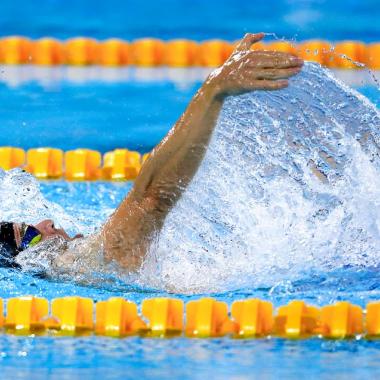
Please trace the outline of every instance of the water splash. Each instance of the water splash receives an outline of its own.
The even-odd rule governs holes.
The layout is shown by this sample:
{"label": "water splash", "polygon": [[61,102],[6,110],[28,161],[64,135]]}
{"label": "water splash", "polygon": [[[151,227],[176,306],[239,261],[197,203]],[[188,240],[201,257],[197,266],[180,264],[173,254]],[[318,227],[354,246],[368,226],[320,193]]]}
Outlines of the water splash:
{"label": "water splash", "polygon": [[34,225],[44,219],[52,219],[56,221],[56,224],[71,232],[83,230],[83,225],[77,222],[73,217],[66,213],[62,207],[55,203],[47,201],[41,192],[39,182],[31,175],[20,169],[15,169],[8,171],[4,171],[0,169],[0,220],[4,221],[23,222]]}
{"label": "water splash", "polygon": [[180,201],[169,215],[142,271],[142,283],[184,291],[217,291],[248,286],[270,286],[283,279],[293,279],[305,274],[350,266],[376,266],[379,260],[380,236],[379,232],[380,198],[379,136],[380,119],[379,112],[367,99],[345,86],[317,64],[306,64],[302,74],[292,79],[289,88],[274,92],[258,92],[230,98],[226,101],[210,146],[199,171]]}

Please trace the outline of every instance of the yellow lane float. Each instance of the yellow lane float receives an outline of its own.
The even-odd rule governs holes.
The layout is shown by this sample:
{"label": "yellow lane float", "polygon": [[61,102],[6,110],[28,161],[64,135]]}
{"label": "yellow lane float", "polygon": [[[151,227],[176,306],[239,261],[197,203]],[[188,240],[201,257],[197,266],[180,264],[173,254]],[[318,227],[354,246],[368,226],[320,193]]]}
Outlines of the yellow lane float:
{"label": "yellow lane float", "polygon": [[0,63],[9,64],[9,65],[22,64],[30,63],[31,59],[32,41],[28,38],[16,36],[11,36],[0,39]]}
{"label": "yellow lane float", "polygon": [[131,43],[131,64],[141,66],[157,66],[163,64],[164,56],[164,49],[165,45],[164,42],[158,39],[150,38],[145,38],[136,40]]}
{"label": "yellow lane float", "polygon": [[113,297],[105,301],[100,301],[96,303],[96,326],[95,330],[96,334],[114,337],[121,337],[138,333],[147,329],[147,325],[138,314],[137,305],[120,297]]}
{"label": "yellow lane float", "polygon": [[65,63],[64,47],[62,43],[56,39],[50,38],[43,38],[33,42],[31,49],[31,57],[30,62],[37,65],[60,65]]}
{"label": "yellow lane float", "polygon": [[322,65],[329,66],[330,62],[331,52],[332,47],[328,42],[319,40],[309,40],[311,41],[306,41],[297,45],[297,55],[301,58],[307,61],[312,61],[320,63]]}
{"label": "yellow lane float", "polygon": [[235,301],[231,307],[231,314],[236,324],[237,336],[242,338],[257,337],[268,335],[270,335],[272,331],[274,322],[273,313],[273,306],[270,302],[257,299],[247,299],[249,300]]}
{"label": "yellow lane float", "polygon": [[269,43],[265,45],[265,50],[276,51],[288,53],[295,55],[297,55],[297,50],[294,44],[288,41],[284,41],[280,40],[281,41],[276,41]]}
{"label": "yellow lane float", "polygon": [[27,156],[27,161],[26,170],[31,173],[35,176],[40,179],[56,179],[62,177],[63,173],[63,151],[59,149],[47,148],[28,149]]}
{"label": "yellow lane float", "polygon": [[64,47],[65,55],[65,63],[71,65],[79,65],[79,66],[95,64],[98,62],[99,52],[99,42],[91,38],[78,37],[67,40]]}
{"label": "yellow lane float", "polygon": [[370,69],[379,70],[380,70],[380,43],[375,43],[367,45],[367,60],[368,58],[367,64]]}
{"label": "yellow lane float", "polygon": [[7,300],[7,313],[4,325],[6,329],[16,333],[23,334],[45,330],[45,326],[44,319],[47,318],[49,310],[49,304],[46,299],[37,297],[28,296],[24,297],[11,298]]}
{"label": "yellow lane float", "polygon": [[210,41],[205,41],[201,43],[199,47],[199,51],[198,64],[202,66],[215,67],[222,65],[228,57],[229,57],[233,50],[233,46],[232,44],[222,40],[208,40]]}
{"label": "yellow lane float", "polygon": [[321,318],[320,323],[322,336],[326,338],[331,338],[340,339],[353,337],[356,335],[363,333],[363,314],[362,310],[359,306],[350,304],[349,302],[343,301],[335,304],[322,307],[321,312]]}
{"label": "yellow lane float", "polygon": [[25,163],[25,159],[26,155],[24,150],[19,148],[9,147],[0,147],[0,168],[4,170],[9,170],[18,167],[22,167]]}
{"label": "yellow lane float", "polygon": [[183,321],[184,305],[183,301],[177,299],[163,298],[153,298],[151,299],[147,299],[142,301],[142,314],[149,322],[147,328],[151,336],[160,336],[181,334],[183,329]]}
{"label": "yellow lane float", "polygon": [[226,303],[218,301],[212,298],[203,298],[198,300],[188,302],[186,306],[186,325],[185,332],[188,337],[199,337],[203,338],[212,337],[217,337],[232,333],[236,331],[235,325],[230,319],[228,313],[228,307]]}
{"label": "yellow lane float", "polygon": [[113,151],[105,153],[104,158],[104,163],[102,171],[104,179],[121,180],[134,180],[139,173],[141,166],[141,155],[137,152],[130,151],[126,149],[117,149]]}
{"label": "yellow lane float", "polygon": [[118,39],[109,39],[102,42],[98,45],[98,55],[97,64],[105,66],[121,66],[129,64],[130,60],[130,47],[128,43],[122,40]]}
{"label": "yellow lane float", "polygon": [[367,304],[366,309],[366,322],[365,326],[366,332],[368,337],[379,337],[380,335],[380,302],[372,302]]}
{"label": "yellow lane float", "polygon": [[100,178],[101,170],[101,154],[96,151],[88,149],[75,149],[77,150],[67,151],[64,156],[65,164],[65,178],[68,180],[96,180]]}
{"label": "yellow lane float", "polygon": [[199,45],[193,41],[182,39],[168,41],[165,45],[164,50],[164,64],[173,67],[187,67],[196,65],[197,63],[199,49]]}
{"label": "yellow lane float", "polygon": [[359,69],[368,63],[367,48],[365,44],[361,42],[355,41],[344,41],[342,42],[336,43],[332,50],[331,57],[327,65],[328,67],[346,69]]}
{"label": "yellow lane float", "polygon": [[51,312],[52,318],[47,321],[47,327],[58,331],[63,335],[80,335],[92,331],[94,327],[93,312],[93,300],[87,298],[72,296],[74,297],[67,297],[55,299],[51,302]]}
{"label": "yellow lane float", "polygon": [[277,315],[275,318],[274,330],[277,335],[283,336],[289,338],[300,338],[310,336],[313,334],[318,324],[319,318],[319,309],[315,307],[307,305],[304,301],[291,301],[288,305],[279,307]]}

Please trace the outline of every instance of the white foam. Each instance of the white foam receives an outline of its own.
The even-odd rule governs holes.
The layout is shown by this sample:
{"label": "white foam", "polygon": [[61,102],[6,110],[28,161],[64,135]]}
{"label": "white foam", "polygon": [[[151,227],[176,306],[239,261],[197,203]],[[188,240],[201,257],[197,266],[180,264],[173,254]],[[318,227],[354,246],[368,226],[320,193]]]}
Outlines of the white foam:
{"label": "white foam", "polygon": [[19,169],[4,171],[0,169],[0,221],[24,222],[30,224],[35,224],[44,219],[54,219],[58,225],[70,231],[83,230],[83,227],[71,216],[67,214],[61,206],[53,202],[49,202],[43,195],[40,189],[39,182],[31,175]]}

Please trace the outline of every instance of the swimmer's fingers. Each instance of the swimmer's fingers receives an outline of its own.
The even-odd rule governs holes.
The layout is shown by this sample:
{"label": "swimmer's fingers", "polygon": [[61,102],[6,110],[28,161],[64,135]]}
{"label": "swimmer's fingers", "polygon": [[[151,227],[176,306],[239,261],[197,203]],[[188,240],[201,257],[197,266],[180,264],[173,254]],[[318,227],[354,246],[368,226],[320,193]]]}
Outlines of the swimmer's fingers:
{"label": "swimmer's fingers", "polygon": [[292,67],[294,68],[276,69],[258,69],[260,70],[255,69],[251,71],[252,72],[247,74],[252,76],[258,79],[269,79],[273,80],[282,79],[286,79],[297,74],[301,71],[301,67]]}
{"label": "swimmer's fingers", "polygon": [[239,52],[246,51],[250,50],[251,46],[255,43],[263,39],[265,35],[264,33],[259,33],[255,34],[251,33],[247,33],[234,49],[234,52]]}
{"label": "swimmer's fingers", "polygon": [[281,69],[297,67],[301,68],[303,65],[303,60],[291,54],[282,52],[264,51],[253,51],[248,54],[248,65],[252,67],[266,69],[271,69],[269,68],[277,69]]}
{"label": "swimmer's fingers", "polygon": [[248,84],[248,86],[247,90],[277,90],[282,89],[288,86],[288,81],[286,80],[254,80]]}

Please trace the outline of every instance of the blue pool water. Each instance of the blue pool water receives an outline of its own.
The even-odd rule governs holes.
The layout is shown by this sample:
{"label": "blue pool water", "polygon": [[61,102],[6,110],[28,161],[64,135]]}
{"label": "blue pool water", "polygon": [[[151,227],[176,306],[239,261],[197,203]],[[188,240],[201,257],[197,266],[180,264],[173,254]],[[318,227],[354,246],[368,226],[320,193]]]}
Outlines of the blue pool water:
{"label": "blue pool water", "polygon": [[74,0],[59,1],[45,0],[23,1],[15,8],[13,0],[3,0],[0,5],[0,35],[21,34],[36,38],[47,35],[59,38],[67,38],[77,35],[84,35],[102,39],[114,36],[129,39],[151,36],[165,39],[180,38],[190,38],[198,40],[213,38],[221,38],[232,40],[240,38],[243,33],[255,31],[274,32],[280,37],[302,40],[312,38],[322,38],[330,40],[357,39],[365,41],[380,41],[380,27],[378,21],[380,17],[380,11],[377,0],[358,1],[354,0],[341,1],[321,0],[275,0],[251,3],[243,0],[207,0],[163,0],[159,1],[149,0],[142,2],[138,0],[110,0],[106,2],[87,0],[78,1]]}
{"label": "blue pool water", "polygon": [[[378,360],[380,349],[379,341],[356,340],[334,341],[315,339],[294,341],[275,338],[251,340],[215,339],[142,339],[138,337],[115,339],[100,337],[61,338],[0,335],[0,375],[2,379],[127,379],[144,378],[202,379],[213,376],[217,379],[337,378],[375,378],[380,375]],[[104,152],[120,146],[146,152],[156,145],[179,116],[207,73],[203,70],[71,68],[24,67],[0,67],[0,144],[24,147],[54,146],[66,150],[84,146]],[[131,39],[149,36],[167,39],[184,37],[199,40],[218,38],[233,40],[250,31],[276,32],[276,36],[299,40],[322,38],[330,40],[355,39],[371,42],[380,40],[380,8],[377,0],[358,1],[290,0],[255,2],[228,0],[224,1],[122,0],[97,1],[51,0],[20,1],[2,0],[0,4],[0,36],[16,34],[35,38],[50,36],[63,39],[83,35],[101,39],[112,37]],[[96,301],[113,296],[122,296],[139,304],[144,298],[171,295],[186,301],[208,294],[229,304],[238,299],[257,297],[272,301],[276,307],[298,298],[319,306],[345,299],[364,307],[367,302],[380,299],[380,276],[377,253],[369,252],[371,239],[368,246],[363,243],[357,263],[354,258],[346,265],[338,265],[339,254],[324,266],[309,266],[311,247],[304,248],[305,270],[294,273],[292,266],[281,268],[276,275],[260,272],[248,275],[243,285],[236,281],[228,267],[222,274],[223,282],[215,292],[202,291],[197,294],[169,293],[161,286],[149,286],[112,277],[107,282],[87,284],[41,278],[30,273],[0,268],[0,298],[6,298],[30,294],[51,299],[68,295],[90,297]],[[0,181],[0,219],[55,217],[71,233],[90,233],[98,229],[131,188],[131,183],[68,183],[60,181],[37,183],[21,174],[15,173]],[[346,226],[363,215],[375,223],[366,227],[372,232],[376,231],[377,183],[370,164],[364,160],[351,174],[347,186],[360,202],[342,221]],[[380,107],[380,91],[371,74],[361,72],[336,74]],[[319,188],[320,198],[314,198],[305,190],[303,196],[331,209],[335,194]],[[198,269],[217,267],[219,261],[207,261],[207,256]],[[281,218],[279,211],[290,207],[280,205],[274,212],[274,222]],[[323,206],[316,216],[321,218],[322,228],[327,217]],[[250,262],[266,261],[259,250]],[[275,252],[279,262],[283,259],[280,243]],[[227,189],[226,194],[238,193],[241,189],[237,186]],[[295,251],[284,258],[294,262]],[[327,224],[320,234],[333,231]],[[294,212],[302,213],[294,201]],[[239,253],[242,244],[230,251]],[[347,105],[342,103],[336,107],[344,110]],[[351,108],[346,117],[355,117]],[[359,242],[362,230],[356,230]],[[268,233],[275,227],[267,225]],[[362,181],[357,187],[356,176]],[[219,204],[212,203],[211,211]]]}
{"label": "blue pool water", "polygon": [[[316,340],[302,341],[290,341],[274,339],[268,340],[232,341],[223,339],[201,340],[191,340],[181,339],[161,340],[132,338],[127,340],[115,340],[102,338],[54,339],[27,339],[6,336],[3,340],[4,346],[1,366],[3,378],[22,379],[33,377],[35,379],[88,379],[101,377],[105,379],[133,379],[137,378],[150,379],[170,378],[179,379],[203,379],[211,372],[217,379],[250,379],[259,377],[264,379],[295,378],[306,376],[311,379],[332,378],[342,379],[353,378],[360,379],[378,375],[378,354],[380,346],[378,341],[367,342],[355,341],[333,342]],[[17,370],[6,365],[11,360],[9,356],[13,357],[13,364],[17,366]]]}
{"label": "blue pool water", "polygon": [[[104,152],[120,147],[125,147],[145,153],[151,150],[164,136],[184,110],[189,101],[211,69],[146,69],[142,68],[110,69],[96,67],[92,68],[52,68],[0,66],[0,104],[7,104],[0,111],[0,133],[2,137],[2,145],[20,146],[26,149],[44,146],[52,146],[67,150],[80,147],[94,149]],[[374,78],[380,83],[380,72],[369,73],[364,70],[357,72],[336,71],[336,75],[348,84],[356,88],[376,104],[380,105],[380,92]],[[66,138],[69,131],[71,138]]]}
{"label": "blue pool water", "polygon": [[[150,151],[164,136],[170,127],[184,110],[200,83],[192,82],[181,88],[176,87],[175,83],[165,80],[144,83],[136,79],[125,82],[117,82],[105,83],[99,79],[80,84],[67,80],[51,82],[46,86],[34,79],[10,89],[9,83],[0,83],[0,102],[8,106],[1,111],[1,122],[0,131],[3,137],[2,145],[17,145],[26,148],[45,146],[54,146],[66,150],[82,147],[100,150],[104,152],[113,148],[125,146],[143,152]],[[9,70],[7,66],[3,70],[3,78],[7,78]],[[70,133],[70,139],[66,138],[68,129]],[[36,136],[31,139],[30,134]],[[12,134],[6,133],[11,130]]]}

